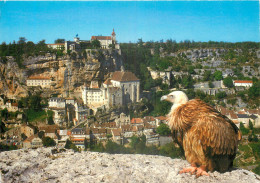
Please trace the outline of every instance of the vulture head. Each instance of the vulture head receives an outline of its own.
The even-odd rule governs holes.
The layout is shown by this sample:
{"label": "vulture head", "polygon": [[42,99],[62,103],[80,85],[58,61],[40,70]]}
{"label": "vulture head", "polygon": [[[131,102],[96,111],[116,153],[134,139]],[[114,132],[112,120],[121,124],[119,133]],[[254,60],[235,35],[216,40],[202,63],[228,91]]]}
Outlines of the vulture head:
{"label": "vulture head", "polygon": [[172,92],[167,95],[165,95],[161,97],[161,101],[164,100],[168,101],[174,104],[174,106],[177,106],[181,104],[186,104],[184,103],[188,102],[188,98],[186,94],[184,92],[180,91],[174,91]]}

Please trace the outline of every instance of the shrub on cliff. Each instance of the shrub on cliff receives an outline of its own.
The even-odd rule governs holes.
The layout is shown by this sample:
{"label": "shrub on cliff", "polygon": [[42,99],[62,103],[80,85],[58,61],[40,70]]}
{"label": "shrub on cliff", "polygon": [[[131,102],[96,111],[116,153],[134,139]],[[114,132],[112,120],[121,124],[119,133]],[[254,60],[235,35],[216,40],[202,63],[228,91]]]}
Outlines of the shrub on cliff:
{"label": "shrub on cliff", "polygon": [[57,145],[56,144],[56,143],[52,138],[48,137],[43,137],[42,140],[43,146],[48,147]]}

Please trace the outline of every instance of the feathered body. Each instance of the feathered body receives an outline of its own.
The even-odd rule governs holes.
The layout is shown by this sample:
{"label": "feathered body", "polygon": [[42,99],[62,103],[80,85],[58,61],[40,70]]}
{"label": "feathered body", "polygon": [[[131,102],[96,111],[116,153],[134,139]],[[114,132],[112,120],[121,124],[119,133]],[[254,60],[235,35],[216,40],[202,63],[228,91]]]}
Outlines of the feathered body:
{"label": "feathered body", "polygon": [[[188,101],[186,98],[184,101],[182,100],[174,104],[168,116],[168,124],[174,135],[174,136],[178,143],[184,150],[186,159],[192,166],[197,167],[202,167],[203,170],[208,171],[212,171],[216,170],[220,172],[224,172],[233,166],[233,161],[235,157],[238,143],[241,138],[241,134],[239,130],[235,124],[225,116],[220,113],[212,107],[200,100],[196,99]],[[176,101],[177,94],[170,97],[168,95],[167,97],[175,101]]]}

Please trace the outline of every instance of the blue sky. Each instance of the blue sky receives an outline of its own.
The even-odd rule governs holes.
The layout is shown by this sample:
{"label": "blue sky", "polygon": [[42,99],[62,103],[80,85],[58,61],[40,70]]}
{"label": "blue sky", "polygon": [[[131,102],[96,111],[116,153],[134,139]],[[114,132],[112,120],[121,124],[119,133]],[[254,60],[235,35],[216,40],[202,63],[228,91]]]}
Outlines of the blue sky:
{"label": "blue sky", "polygon": [[35,42],[45,39],[47,43],[53,43],[56,38],[63,38],[67,40],[72,40],[77,33],[82,40],[89,40],[92,35],[110,35],[114,27],[119,42],[136,42],[140,37],[145,41],[157,41],[171,39],[178,41],[187,39],[197,41],[223,41],[230,42],[253,41],[260,42],[259,23],[259,1],[141,1],[132,1],[128,2],[114,1],[101,1],[103,2],[83,1],[76,2],[70,1],[15,1],[0,1],[0,44],[4,41],[8,43],[19,39],[19,37],[24,37],[28,40]]}

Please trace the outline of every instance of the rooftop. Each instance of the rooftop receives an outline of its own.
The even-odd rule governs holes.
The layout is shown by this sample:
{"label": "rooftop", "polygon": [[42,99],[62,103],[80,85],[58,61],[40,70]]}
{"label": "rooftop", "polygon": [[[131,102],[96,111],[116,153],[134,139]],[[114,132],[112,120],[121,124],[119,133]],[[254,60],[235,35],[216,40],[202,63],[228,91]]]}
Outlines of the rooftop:
{"label": "rooftop", "polygon": [[111,40],[112,39],[111,36],[93,36],[92,35],[91,40]]}
{"label": "rooftop", "polygon": [[115,72],[114,72],[112,77],[111,80],[118,81],[122,81],[120,82],[125,81],[139,81],[139,80],[132,72],[124,71],[126,72],[117,71]]}
{"label": "rooftop", "polygon": [[46,76],[30,76],[30,77],[26,79],[28,80],[51,80],[51,78]]}
{"label": "rooftop", "polygon": [[234,83],[253,83],[253,81],[249,80],[234,80]]}

